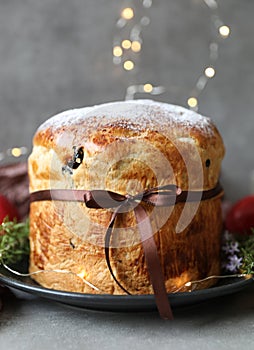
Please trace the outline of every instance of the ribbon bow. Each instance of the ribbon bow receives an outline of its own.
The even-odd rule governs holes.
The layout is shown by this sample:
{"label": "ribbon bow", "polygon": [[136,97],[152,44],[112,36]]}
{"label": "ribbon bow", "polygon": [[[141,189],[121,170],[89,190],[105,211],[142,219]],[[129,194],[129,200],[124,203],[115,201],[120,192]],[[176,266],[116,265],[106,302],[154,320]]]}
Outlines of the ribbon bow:
{"label": "ribbon bow", "polygon": [[115,208],[112,214],[105,236],[105,255],[107,264],[110,272],[116,283],[128,294],[130,294],[121,284],[114,275],[111,265],[109,255],[110,241],[115,221],[119,213],[134,210],[135,215],[139,230],[144,251],[144,255],[154,292],[157,307],[161,317],[164,319],[172,319],[173,317],[166,290],[157,250],[149,217],[146,210],[142,205],[142,202],[155,206],[169,206],[175,204],[176,196],[181,194],[181,190],[174,185],[169,185],[158,188],[154,188],[143,192],[133,196],[129,195],[120,195],[120,194],[108,191],[108,192],[97,190],[87,192],[84,196],[86,206],[90,208]]}
{"label": "ribbon bow", "polygon": [[46,200],[75,201],[84,202],[88,208],[98,209],[107,208],[114,209],[105,235],[105,255],[108,268],[113,278],[120,288],[128,294],[130,294],[121,284],[117,279],[113,272],[110,261],[109,250],[111,237],[115,221],[119,214],[128,211],[133,210],[135,215],[140,234],[141,240],[143,246],[145,259],[153,288],[157,307],[162,319],[174,319],[165,286],[164,279],[157,250],[149,217],[143,203],[149,204],[153,206],[170,206],[180,202],[203,200],[211,198],[223,193],[219,182],[214,189],[203,191],[183,191],[178,187],[174,185],[168,185],[152,188],[133,196],[128,194],[124,195],[115,192],[104,190],[82,190],[62,189],[42,190],[31,193],[30,198],[30,202]]}

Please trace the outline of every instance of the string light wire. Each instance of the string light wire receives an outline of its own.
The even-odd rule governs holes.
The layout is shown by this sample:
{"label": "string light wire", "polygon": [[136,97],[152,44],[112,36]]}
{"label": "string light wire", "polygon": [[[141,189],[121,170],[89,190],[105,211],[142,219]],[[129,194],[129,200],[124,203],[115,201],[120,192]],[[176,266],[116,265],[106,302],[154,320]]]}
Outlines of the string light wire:
{"label": "string light wire", "polygon": [[[142,51],[144,43],[142,33],[145,27],[150,24],[150,17],[147,12],[152,6],[152,0],[141,0],[137,2],[132,1],[132,6],[122,9],[120,16],[116,23],[117,33],[113,41],[113,63],[121,67],[128,75],[138,67],[137,61]],[[206,65],[204,65],[200,75],[197,79],[195,85],[190,91],[186,99],[186,103],[189,108],[197,111],[199,107],[199,98],[201,94],[206,87],[209,81],[217,74],[215,66],[218,59],[221,42],[229,36],[231,31],[229,27],[220,19],[219,8],[217,0],[200,0],[200,3],[204,3],[209,8],[211,22],[216,34],[214,38],[208,43],[209,59]],[[133,84],[127,87],[125,96],[125,100],[135,99],[136,94],[140,93],[154,95],[160,95],[168,90],[163,86],[155,86],[150,82],[146,82],[142,84]],[[138,16],[136,9],[140,6],[144,15]]]}
{"label": "string light wire", "polygon": [[[0,262],[7,271],[11,272],[11,273],[20,277],[31,277],[34,275],[44,273],[52,273],[69,274],[75,276],[79,278],[83,281],[83,283],[87,285],[94,290],[100,293],[101,294],[109,294],[104,292],[96,286],[84,278],[85,274],[82,272],[78,274],[75,273],[71,271],[65,270],[56,269],[48,270],[38,270],[33,272],[23,273],[17,271],[12,268],[6,264],[4,262],[0,256]],[[202,284],[202,283],[212,279],[217,279],[215,280],[222,279],[228,279],[237,278],[252,279],[253,275],[249,274],[245,274],[239,273],[240,274],[222,275],[217,275],[209,276],[203,279],[192,281],[187,282],[172,293],[186,292],[186,289],[188,292],[192,292],[196,290],[199,290],[198,285]]]}
{"label": "string light wire", "polygon": [[15,146],[15,147],[10,148],[4,151],[0,152],[0,163],[7,159],[17,159],[23,157],[21,156],[26,156],[28,153],[28,148],[24,146],[18,147]]}
{"label": "string light wire", "polygon": [[73,275],[80,278],[83,282],[84,283],[90,287],[98,292],[102,292],[102,291],[84,278],[84,273],[80,272],[82,273],[77,274],[71,271],[65,270],[56,269],[48,270],[38,270],[33,272],[27,273],[22,273],[17,271],[13,269],[3,262],[2,258],[1,261],[1,263],[4,267],[7,270],[13,274],[14,274],[21,277],[30,277],[37,274],[46,273],[55,273],[68,274]]}

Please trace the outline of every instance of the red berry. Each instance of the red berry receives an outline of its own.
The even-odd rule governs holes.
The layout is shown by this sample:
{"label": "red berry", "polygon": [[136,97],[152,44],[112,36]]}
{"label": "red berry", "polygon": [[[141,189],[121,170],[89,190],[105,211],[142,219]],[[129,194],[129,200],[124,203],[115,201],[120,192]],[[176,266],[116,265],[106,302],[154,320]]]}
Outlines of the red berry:
{"label": "red berry", "polygon": [[18,221],[19,216],[18,212],[16,208],[5,196],[0,194],[0,224],[2,223],[4,219],[8,216],[8,218],[11,222],[15,217]]}
{"label": "red berry", "polygon": [[251,229],[254,229],[254,195],[250,195],[250,196],[245,197],[234,204],[228,212],[225,219],[225,228],[229,231],[233,233],[245,234],[249,234],[253,233]]}

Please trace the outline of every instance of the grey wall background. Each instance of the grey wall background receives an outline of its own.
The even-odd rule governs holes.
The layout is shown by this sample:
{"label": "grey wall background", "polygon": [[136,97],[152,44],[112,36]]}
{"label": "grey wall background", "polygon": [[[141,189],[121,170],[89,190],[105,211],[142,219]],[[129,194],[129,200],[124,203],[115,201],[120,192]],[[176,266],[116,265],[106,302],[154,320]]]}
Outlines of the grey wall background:
{"label": "grey wall background", "polygon": [[[137,71],[127,74],[112,64],[112,41],[117,32],[115,24],[123,7],[131,5],[133,1],[121,0],[0,0],[0,152],[14,146],[26,146],[31,149],[32,137],[38,125],[52,115],[67,109],[109,101],[124,99],[126,87],[131,83],[151,81],[155,85],[165,85],[169,92],[154,99],[186,106],[186,100],[203,66],[207,63],[208,51],[207,47],[211,34],[210,13],[202,0],[157,0],[149,10],[150,24],[143,33],[144,44]],[[254,76],[253,72],[254,52],[253,36],[254,32],[254,0],[218,0],[221,17],[231,28],[231,35],[221,46],[216,77],[210,81],[200,97],[200,112],[214,119],[224,139],[227,151],[223,164],[222,179],[228,198],[233,200],[254,192],[252,173],[254,169],[254,105]]]}

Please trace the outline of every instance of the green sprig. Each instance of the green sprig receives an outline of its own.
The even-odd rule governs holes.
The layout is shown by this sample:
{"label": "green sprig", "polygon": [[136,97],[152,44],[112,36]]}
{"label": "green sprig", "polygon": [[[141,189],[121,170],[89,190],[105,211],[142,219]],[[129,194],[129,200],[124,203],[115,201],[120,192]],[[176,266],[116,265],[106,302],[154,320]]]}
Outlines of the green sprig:
{"label": "green sprig", "polygon": [[29,232],[29,224],[28,220],[24,222],[19,223],[15,221],[9,221],[7,217],[0,226],[0,264],[1,266],[1,261],[8,265],[17,263],[21,261],[25,256],[29,255],[29,242],[28,238]]}
{"label": "green sprig", "polygon": [[254,229],[252,229],[252,233],[251,235],[238,240],[239,244],[240,254],[239,254],[242,259],[241,272],[247,274],[254,274]]}

